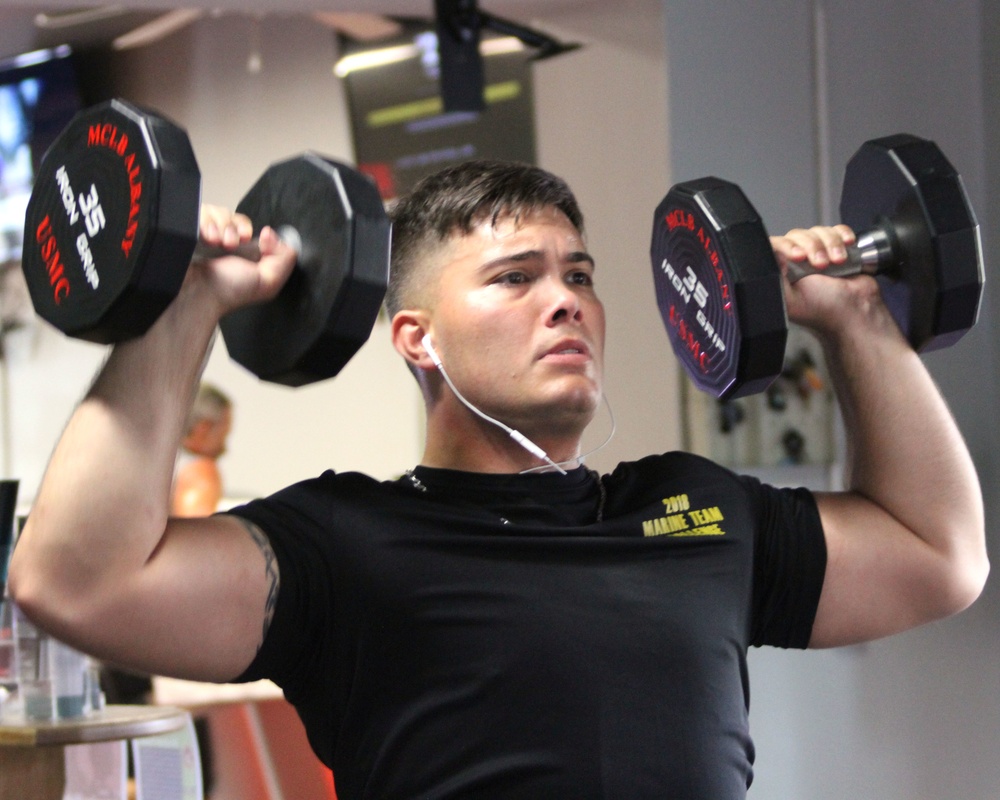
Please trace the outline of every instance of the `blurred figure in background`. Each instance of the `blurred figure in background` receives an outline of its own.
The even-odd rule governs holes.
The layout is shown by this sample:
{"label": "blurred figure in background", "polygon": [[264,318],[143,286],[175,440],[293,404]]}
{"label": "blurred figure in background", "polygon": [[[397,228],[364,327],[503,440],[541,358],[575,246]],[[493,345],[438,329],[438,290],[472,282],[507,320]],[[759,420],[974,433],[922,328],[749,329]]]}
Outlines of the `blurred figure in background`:
{"label": "blurred figure in background", "polygon": [[202,382],[187,422],[186,432],[181,441],[175,469],[172,496],[172,512],[173,516],[190,517],[207,516],[217,511],[223,495],[223,483],[217,461],[225,452],[227,438],[232,427],[233,407],[231,399],[218,388],[206,382]]}

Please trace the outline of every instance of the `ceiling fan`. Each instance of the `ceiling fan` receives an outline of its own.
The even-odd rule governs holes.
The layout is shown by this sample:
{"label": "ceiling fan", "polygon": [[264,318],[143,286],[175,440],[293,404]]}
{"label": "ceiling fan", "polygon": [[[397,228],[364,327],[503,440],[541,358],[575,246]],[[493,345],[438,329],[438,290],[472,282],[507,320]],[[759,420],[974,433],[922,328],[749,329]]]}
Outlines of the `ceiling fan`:
{"label": "ceiling fan", "polygon": [[[316,22],[357,41],[373,41],[396,35],[402,30],[400,23],[386,16],[357,12],[335,12],[317,11],[310,14]],[[111,41],[112,47],[119,50],[131,49],[151,44],[190,24],[204,15],[217,13],[198,8],[180,8],[164,12],[130,30],[115,36]],[[90,25],[123,16],[133,11],[122,5],[109,5],[91,8],[52,13],[38,13],[35,18],[35,26],[44,30],[61,30]]]}

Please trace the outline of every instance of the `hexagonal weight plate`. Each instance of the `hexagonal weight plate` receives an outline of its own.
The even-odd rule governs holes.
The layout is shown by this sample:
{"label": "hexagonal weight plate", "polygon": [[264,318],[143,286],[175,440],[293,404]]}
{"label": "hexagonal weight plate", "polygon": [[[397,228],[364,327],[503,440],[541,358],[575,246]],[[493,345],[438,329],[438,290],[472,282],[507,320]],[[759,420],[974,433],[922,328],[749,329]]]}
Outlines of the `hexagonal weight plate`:
{"label": "hexagonal weight plate", "polygon": [[935,143],[907,133],[866,141],[846,166],[840,206],[841,219],[859,232],[878,226],[889,232],[895,260],[888,272],[877,276],[883,298],[914,350],[927,351],[953,345],[977,322],[981,301],[984,273],[979,227],[960,176]]}
{"label": "hexagonal weight plate", "polygon": [[70,336],[102,343],[119,341],[143,334],[178,293],[197,241],[200,197],[200,172],[186,133],[167,119],[120,100],[114,100],[81,111],[60,135],[41,161],[26,214],[23,270],[34,307],[39,316]]}
{"label": "hexagonal weight plate", "polygon": [[787,322],[781,276],[762,220],[737,185],[712,177],[674,185],[655,211],[650,252],[658,307],[672,346],[682,366],[699,389],[719,398],[732,398],[763,391],[781,372],[787,335]]}
{"label": "hexagonal weight plate", "polygon": [[221,327],[230,356],[261,379],[295,387],[335,376],[366,341],[377,318],[387,286],[391,227],[375,184],[350,167],[311,153],[270,165],[236,208],[252,220],[256,231],[266,224],[278,230],[294,227],[301,244],[296,268],[278,296],[269,302],[240,309],[222,318]]}

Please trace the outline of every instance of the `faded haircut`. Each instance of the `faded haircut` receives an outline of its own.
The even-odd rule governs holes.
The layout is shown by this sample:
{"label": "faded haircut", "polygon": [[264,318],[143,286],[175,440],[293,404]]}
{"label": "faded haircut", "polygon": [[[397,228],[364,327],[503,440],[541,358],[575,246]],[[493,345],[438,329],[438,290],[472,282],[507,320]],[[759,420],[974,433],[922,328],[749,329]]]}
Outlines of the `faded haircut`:
{"label": "faded haircut", "polygon": [[392,210],[392,261],[385,305],[390,317],[411,303],[419,281],[423,257],[435,246],[439,246],[455,234],[467,234],[480,223],[489,219],[494,226],[504,219],[513,218],[515,222],[529,213],[554,206],[583,234],[583,217],[572,191],[562,179],[540,168],[523,163],[492,160],[471,160],[445,169],[423,179]]}

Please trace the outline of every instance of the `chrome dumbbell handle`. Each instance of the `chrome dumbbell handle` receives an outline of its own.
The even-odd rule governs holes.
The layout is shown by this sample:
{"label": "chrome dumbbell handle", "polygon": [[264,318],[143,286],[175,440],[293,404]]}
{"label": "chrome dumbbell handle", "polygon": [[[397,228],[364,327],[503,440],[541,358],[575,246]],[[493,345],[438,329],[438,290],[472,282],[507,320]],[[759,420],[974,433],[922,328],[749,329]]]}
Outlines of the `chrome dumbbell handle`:
{"label": "chrome dumbbell handle", "polygon": [[844,263],[832,264],[824,268],[816,268],[807,261],[799,262],[788,262],[788,280],[793,283],[811,274],[820,274],[837,277],[846,277],[862,274],[872,275],[892,272],[896,264],[890,236],[884,229],[877,227],[860,235],[855,244],[847,248],[848,258]]}

